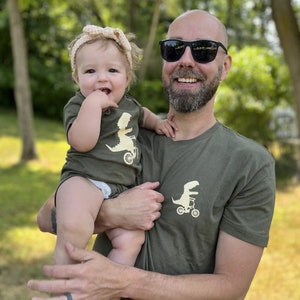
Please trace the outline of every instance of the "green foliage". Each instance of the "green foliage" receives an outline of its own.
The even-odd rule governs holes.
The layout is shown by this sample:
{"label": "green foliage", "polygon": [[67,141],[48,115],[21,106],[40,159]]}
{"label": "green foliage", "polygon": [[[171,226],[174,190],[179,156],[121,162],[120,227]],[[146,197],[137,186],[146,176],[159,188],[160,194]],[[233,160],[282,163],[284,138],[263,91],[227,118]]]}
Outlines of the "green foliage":
{"label": "green foliage", "polygon": [[[161,59],[159,53],[158,41],[164,37],[171,21],[179,14],[186,10],[199,8],[207,10],[217,15],[227,26],[230,40],[230,51],[234,59],[234,63],[230,76],[222,85],[220,99],[218,103],[218,115],[228,124],[260,141],[268,142],[273,139],[272,134],[266,126],[271,114],[270,110],[281,101],[291,101],[292,97],[289,90],[290,84],[286,69],[282,67],[281,55],[277,55],[269,52],[269,36],[273,37],[268,30],[270,18],[270,11],[268,0],[227,1],[219,0],[202,1],[196,0],[163,0],[161,6],[161,13],[151,57],[151,62],[146,73],[145,81],[132,88],[131,92],[143,104],[157,112],[166,112],[167,104],[160,82],[161,74]],[[144,47],[148,38],[153,11],[156,1],[142,0],[105,0],[101,1],[89,0],[76,1],[70,0],[48,0],[44,1],[30,0],[18,0],[23,20],[28,52],[30,76],[34,109],[35,114],[58,119],[62,119],[62,109],[68,99],[73,95],[75,88],[71,78],[67,47],[70,41],[81,31],[83,26],[88,23],[97,24],[101,26],[112,26],[136,33],[139,47]],[[0,58],[1,62],[0,75],[0,95],[2,107],[14,107],[12,58],[10,41],[8,16],[6,4],[0,2]],[[259,46],[259,48],[248,48],[249,53],[244,53],[249,45]],[[239,111],[239,118],[235,117]]]}
{"label": "green foliage", "polygon": [[155,112],[165,113],[168,112],[168,103],[166,99],[166,97],[163,90],[161,80],[151,80],[153,81],[144,80],[144,81],[140,83],[136,86],[130,91],[132,95],[133,96],[144,106]]}
{"label": "green foliage", "polygon": [[280,146],[280,154],[276,159],[276,163],[275,168],[276,166],[277,181],[281,184],[285,183],[285,184],[293,179],[296,175],[297,170],[296,153],[296,149],[295,145],[281,143]]}
{"label": "green foliage", "polygon": [[217,97],[216,108],[217,117],[230,127],[235,129],[240,133],[257,141],[267,146],[275,139],[274,133],[270,127],[271,118],[274,107],[291,99],[289,81],[288,71],[286,67],[282,62],[280,56],[276,55],[265,48],[251,46],[243,48],[239,51],[235,46],[230,49],[230,53],[233,58],[232,67],[226,80],[222,83]]}
{"label": "green foliage", "polygon": [[8,106],[13,106],[13,88],[14,84],[12,65],[12,57],[10,48],[11,46],[10,37],[8,27],[8,12],[6,8],[3,3],[0,3],[0,37],[1,35],[0,44],[0,66],[1,64],[0,71],[0,93],[1,105]]}

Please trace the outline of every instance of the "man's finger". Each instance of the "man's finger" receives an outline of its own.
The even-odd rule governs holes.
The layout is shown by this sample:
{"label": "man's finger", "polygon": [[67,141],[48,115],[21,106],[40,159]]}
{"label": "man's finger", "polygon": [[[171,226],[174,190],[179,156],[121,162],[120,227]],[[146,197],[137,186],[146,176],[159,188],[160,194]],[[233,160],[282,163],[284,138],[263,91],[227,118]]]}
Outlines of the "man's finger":
{"label": "man's finger", "polygon": [[159,186],[159,182],[158,181],[156,182],[146,182],[137,186],[136,187],[136,188],[141,189],[154,189],[158,187]]}
{"label": "man's finger", "polygon": [[75,247],[70,243],[66,243],[66,249],[68,254],[72,259],[81,263],[88,261],[94,258],[93,252],[88,250],[82,249]]}
{"label": "man's finger", "polygon": [[66,284],[68,280],[56,280],[54,285],[54,281],[52,280],[30,280],[27,284],[28,287],[33,290],[38,290],[39,292],[52,293],[55,289],[55,293],[66,293],[67,291],[67,284]]}

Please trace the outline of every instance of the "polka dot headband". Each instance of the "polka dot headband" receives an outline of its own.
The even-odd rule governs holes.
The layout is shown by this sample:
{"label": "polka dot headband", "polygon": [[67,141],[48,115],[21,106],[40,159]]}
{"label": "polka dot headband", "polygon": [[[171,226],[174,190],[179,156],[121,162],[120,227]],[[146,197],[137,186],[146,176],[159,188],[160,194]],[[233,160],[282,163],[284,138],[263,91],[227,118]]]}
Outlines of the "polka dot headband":
{"label": "polka dot headband", "polygon": [[112,39],[120,46],[125,50],[126,57],[128,61],[131,69],[132,67],[131,47],[130,43],[123,32],[117,28],[105,27],[105,28],[93,25],[88,25],[83,28],[83,32],[78,38],[73,41],[69,47],[69,52],[71,63],[72,70],[75,71],[76,67],[75,57],[78,50],[82,45],[90,41],[100,38]]}

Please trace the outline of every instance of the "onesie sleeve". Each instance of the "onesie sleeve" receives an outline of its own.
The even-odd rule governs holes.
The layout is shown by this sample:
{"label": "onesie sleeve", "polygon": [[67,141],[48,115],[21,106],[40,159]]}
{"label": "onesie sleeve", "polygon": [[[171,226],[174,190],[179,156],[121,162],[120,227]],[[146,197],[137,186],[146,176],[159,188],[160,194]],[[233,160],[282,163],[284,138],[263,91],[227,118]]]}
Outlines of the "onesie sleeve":
{"label": "onesie sleeve", "polygon": [[64,113],[63,117],[64,121],[64,127],[67,134],[68,130],[74,121],[77,116],[80,109],[82,103],[84,99],[84,97],[78,92],[78,93],[68,101],[64,108]]}
{"label": "onesie sleeve", "polygon": [[138,125],[141,127],[143,123],[144,117],[144,109],[142,105],[132,96],[131,95],[127,95],[128,98],[137,106],[138,114]]}

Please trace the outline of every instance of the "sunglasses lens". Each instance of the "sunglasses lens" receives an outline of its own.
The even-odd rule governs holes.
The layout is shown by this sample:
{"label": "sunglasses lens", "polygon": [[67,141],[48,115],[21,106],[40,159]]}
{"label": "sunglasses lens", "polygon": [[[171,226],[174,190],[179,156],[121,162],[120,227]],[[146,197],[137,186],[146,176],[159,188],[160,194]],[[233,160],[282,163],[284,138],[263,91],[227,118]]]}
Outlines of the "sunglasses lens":
{"label": "sunglasses lens", "polygon": [[[193,58],[196,62],[201,63],[208,63],[214,60],[216,57],[220,43],[209,40],[205,40],[191,41],[191,42],[179,40],[173,39],[175,40],[165,40],[160,42],[161,55],[163,59],[169,62],[173,62],[177,61],[181,58],[184,53],[187,46],[189,46],[191,50]],[[226,52],[226,48],[225,49]]]}
{"label": "sunglasses lens", "polygon": [[197,41],[192,43],[191,47],[194,60],[200,63],[208,63],[214,60],[217,54],[218,48],[218,44],[217,44],[212,41],[207,41],[203,40],[201,41]]}
{"label": "sunglasses lens", "polygon": [[184,43],[184,42],[177,40],[165,40],[167,41],[163,41],[160,43],[161,55],[163,59],[169,62],[173,62],[178,61],[183,54],[185,50],[186,46]]}

